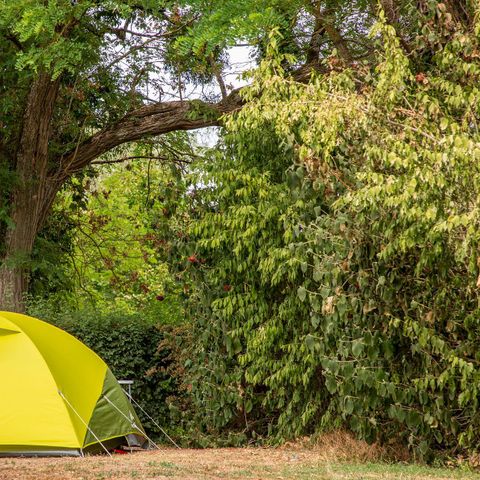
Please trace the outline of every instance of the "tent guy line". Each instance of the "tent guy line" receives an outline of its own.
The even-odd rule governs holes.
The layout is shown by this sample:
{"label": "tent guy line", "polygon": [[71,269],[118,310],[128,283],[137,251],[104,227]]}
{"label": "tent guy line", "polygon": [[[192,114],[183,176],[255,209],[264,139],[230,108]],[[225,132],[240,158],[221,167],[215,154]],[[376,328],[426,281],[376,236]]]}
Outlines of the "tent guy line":
{"label": "tent guy line", "polygon": [[166,432],[141,406],[129,393],[125,392],[126,396],[127,395],[131,402],[133,402],[154,424],[169,440],[175,447],[179,449],[181,448]]}
{"label": "tent guy line", "polygon": [[[67,404],[70,408],[73,411],[86,427],[88,430],[92,435],[98,442],[109,456],[112,457],[111,453],[107,449],[102,442],[89,426],[83,419],[73,406],[64,395],[61,391],[62,390],[58,390],[58,393]],[[81,453],[83,457],[83,452],[81,452]]]}

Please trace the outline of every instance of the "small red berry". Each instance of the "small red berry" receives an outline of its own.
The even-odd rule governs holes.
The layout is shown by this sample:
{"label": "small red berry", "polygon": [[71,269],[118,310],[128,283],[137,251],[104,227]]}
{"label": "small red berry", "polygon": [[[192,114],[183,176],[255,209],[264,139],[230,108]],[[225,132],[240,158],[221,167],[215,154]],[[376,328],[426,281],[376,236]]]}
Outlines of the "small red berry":
{"label": "small red berry", "polygon": [[418,83],[424,84],[428,84],[428,80],[425,74],[426,73],[421,72],[417,74],[416,74],[415,78]]}

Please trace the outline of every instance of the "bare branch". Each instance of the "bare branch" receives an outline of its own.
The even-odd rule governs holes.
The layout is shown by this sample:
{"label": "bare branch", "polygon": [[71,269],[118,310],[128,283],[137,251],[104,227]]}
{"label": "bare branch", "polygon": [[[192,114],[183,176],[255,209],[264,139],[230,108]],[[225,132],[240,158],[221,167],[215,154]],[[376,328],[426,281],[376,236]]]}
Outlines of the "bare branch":
{"label": "bare branch", "polygon": [[213,55],[209,56],[209,61],[213,72],[220,88],[222,97],[223,99],[226,98],[228,94],[226,86],[222,76],[220,68],[218,64],[213,57]]}
{"label": "bare branch", "polygon": [[325,29],[321,21],[321,10],[320,3],[312,3],[312,13],[315,19],[314,31],[312,33],[307,51],[307,55],[306,59],[308,63],[309,62],[318,61],[320,54],[321,41],[325,33]]}
{"label": "bare branch", "polygon": [[348,44],[339,31],[336,27],[332,18],[327,12],[323,12],[317,19],[319,26],[323,28],[334,45],[340,57],[347,63],[351,63],[353,60]]}
{"label": "bare branch", "polygon": [[129,156],[116,159],[108,160],[98,160],[91,163],[91,165],[102,165],[115,164],[122,163],[127,161],[140,159],[157,160],[167,162],[181,163],[190,165],[191,161],[178,158],[173,159],[166,156],[162,156],[140,155],[138,156]]}
{"label": "bare branch", "polygon": [[24,49],[22,44],[15,35],[11,33],[7,33],[5,36],[5,38],[14,44],[19,50],[23,51]]}

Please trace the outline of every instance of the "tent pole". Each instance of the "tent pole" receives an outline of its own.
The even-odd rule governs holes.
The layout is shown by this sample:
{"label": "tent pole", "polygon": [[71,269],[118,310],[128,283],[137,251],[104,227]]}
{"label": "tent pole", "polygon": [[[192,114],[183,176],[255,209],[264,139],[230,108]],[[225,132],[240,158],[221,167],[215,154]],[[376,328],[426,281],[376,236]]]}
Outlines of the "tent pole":
{"label": "tent pole", "polygon": [[133,421],[128,417],[105,395],[103,395],[103,398],[117,410],[123,417],[127,419],[130,423],[133,428],[136,428],[142,432],[150,443],[154,445],[156,448],[160,450],[160,447],[148,436],[144,430],[144,429],[139,428],[139,426]]}

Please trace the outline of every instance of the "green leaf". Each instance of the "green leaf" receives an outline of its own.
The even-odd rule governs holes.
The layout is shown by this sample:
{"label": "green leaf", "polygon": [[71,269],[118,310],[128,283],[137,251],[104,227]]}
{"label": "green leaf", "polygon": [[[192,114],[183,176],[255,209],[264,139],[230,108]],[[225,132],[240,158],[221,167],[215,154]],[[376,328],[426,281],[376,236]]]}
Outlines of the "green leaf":
{"label": "green leaf", "polygon": [[306,287],[300,286],[297,291],[298,298],[299,298],[301,302],[305,301],[307,292],[305,288]]}
{"label": "green leaf", "polygon": [[353,400],[349,397],[350,398],[346,398],[344,404],[344,412],[346,415],[350,415],[353,413],[354,409],[354,404]]}
{"label": "green leaf", "polygon": [[317,341],[316,340],[312,335],[307,335],[305,339],[305,342],[307,346],[311,352],[314,352]]}
{"label": "green leaf", "polygon": [[335,377],[331,376],[327,376],[326,379],[325,384],[327,389],[330,394],[334,394],[337,390],[337,383]]}
{"label": "green leaf", "polygon": [[363,339],[357,339],[352,342],[352,352],[354,356],[358,357],[361,355],[362,355],[364,348]]}

